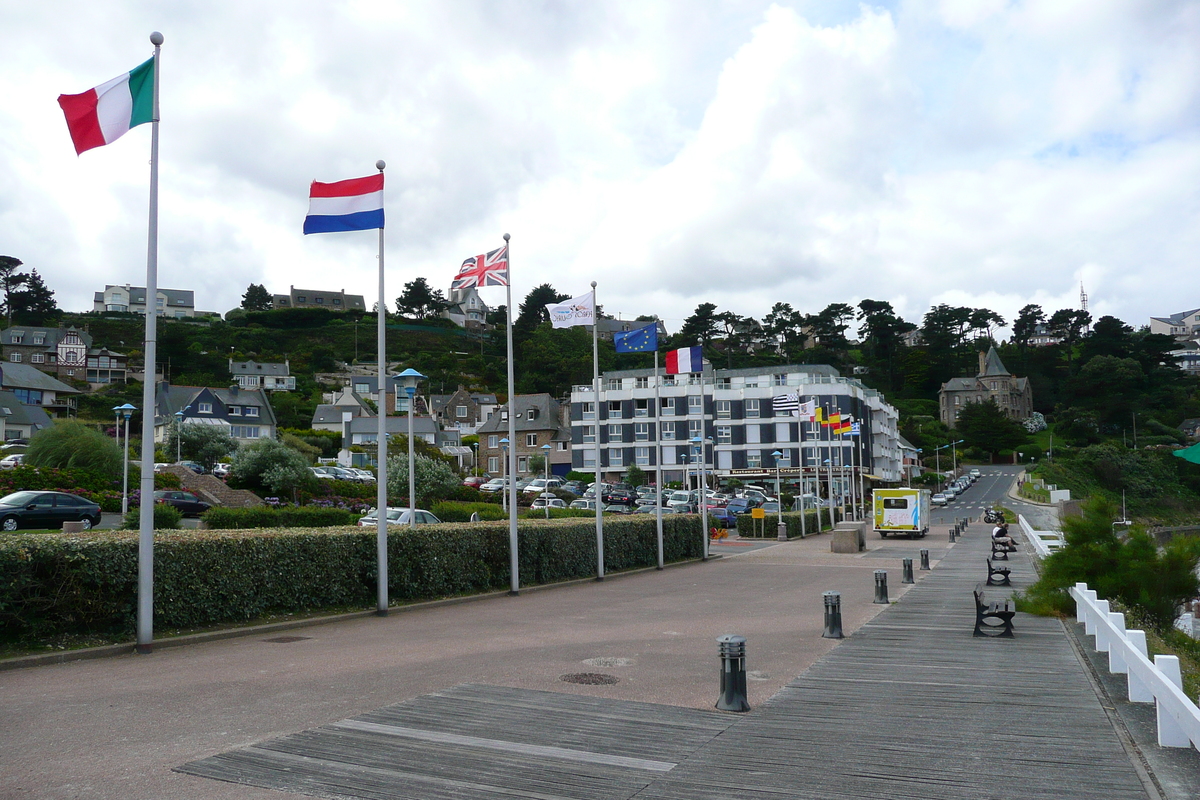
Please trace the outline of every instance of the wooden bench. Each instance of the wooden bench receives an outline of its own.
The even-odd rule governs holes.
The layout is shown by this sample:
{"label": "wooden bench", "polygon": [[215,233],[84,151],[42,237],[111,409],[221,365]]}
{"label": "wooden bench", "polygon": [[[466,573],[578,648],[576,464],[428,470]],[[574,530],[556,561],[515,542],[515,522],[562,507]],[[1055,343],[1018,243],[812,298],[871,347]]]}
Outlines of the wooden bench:
{"label": "wooden bench", "polygon": [[993,539],[992,542],[992,558],[995,560],[1008,560],[1008,553],[1015,552],[1017,548],[1015,544],[1006,544]]}
{"label": "wooden bench", "polygon": [[1016,612],[1014,601],[1010,599],[997,603],[987,603],[984,593],[983,584],[977,584],[974,590],[976,609],[976,619],[973,636],[980,637],[1005,638],[1014,638],[1012,619]]}
{"label": "wooden bench", "polygon": [[988,575],[986,583],[989,586],[1011,586],[1010,572],[1010,568],[1006,566],[1000,566],[994,565],[992,559],[987,559]]}

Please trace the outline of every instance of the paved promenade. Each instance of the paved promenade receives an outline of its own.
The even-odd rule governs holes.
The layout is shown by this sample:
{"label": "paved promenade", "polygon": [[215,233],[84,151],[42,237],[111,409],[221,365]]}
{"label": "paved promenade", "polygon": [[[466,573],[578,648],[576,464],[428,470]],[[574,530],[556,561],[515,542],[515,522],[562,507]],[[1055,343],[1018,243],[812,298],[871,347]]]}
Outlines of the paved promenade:
{"label": "paved promenade", "polygon": [[[714,797],[1141,798],[1149,796],[1059,622],[1018,615],[1015,640],[973,640],[971,587],[983,578],[987,530],[978,524],[952,548],[942,528],[923,541],[869,539],[866,554],[832,555],[828,535],[756,549],[733,543],[714,561],[555,588],[358,619],[133,655],[0,672],[0,798],[287,798],[291,792],[368,797]],[[751,713],[718,715],[716,637],[726,632],[747,637]],[[841,591],[847,641],[822,640],[822,591]],[[910,587],[901,586],[900,558],[916,556],[928,547],[935,567]],[[889,571],[892,606],[873,604],[873,571]],[[568,683],[560,678],[581,672],[617,680],[607,685]],[[1023,552],[1011,561],[1018,586],[1033,577]],[[247,785],[204,777],[220,772]],[[646,739],[630,754],[631,736]]]}

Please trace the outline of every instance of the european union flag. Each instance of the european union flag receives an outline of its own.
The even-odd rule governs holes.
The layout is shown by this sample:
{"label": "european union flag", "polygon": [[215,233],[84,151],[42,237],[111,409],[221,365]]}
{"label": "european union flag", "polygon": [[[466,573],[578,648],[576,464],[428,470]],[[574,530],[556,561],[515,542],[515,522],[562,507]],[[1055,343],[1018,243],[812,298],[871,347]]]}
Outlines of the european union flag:
{"label": "european union flag", "polygon": [[653,323],[644,327],[632,331],[616,333],[614,337],[615,349],[617,353],[640,352],[651,352],[656,351],[658,346],[657,337],[657,323]]}

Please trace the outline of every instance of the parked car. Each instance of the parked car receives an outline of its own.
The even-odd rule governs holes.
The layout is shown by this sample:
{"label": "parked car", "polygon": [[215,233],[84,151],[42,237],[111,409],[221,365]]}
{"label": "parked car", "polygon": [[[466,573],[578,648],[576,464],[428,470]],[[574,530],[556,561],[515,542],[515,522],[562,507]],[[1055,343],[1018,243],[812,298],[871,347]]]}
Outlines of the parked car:
{"label": "parked car", "polygon": [[946,506],[949,501],[946,495],[942,493],[935,493],[930,499],[931,504],[935,505]]}
{"label": "parked car", "polygon": [[482,476],[469,476],[463,480],[463,485],[478,489],[479,488],[489,481],[489,478]]}
{"label": "parked car", "polygon": [[358,476],[359,481],[363,483],[375,483],[377,479],[375,475],[369,471],[364,469],[351,467],[346,469]]}
{"label": "parked car", "polygon": [[211,505],[190,492],[178,490],[161,490],[154,493],[155,502],[161,502],[173,506],[185,516],[190,515],[198,516],[209,509]]}
{"label": "parked car", "polygon": [[978,479],[981,475],[980,469],[972,469],[969,474],[974,478]]}
{"label": "parked car", "polygon": [[24,447],[28,445],[28,439],[20,438],[7,440],[0,448],[3,450],[7,450],[19,447]]}
{"label": "parked car", "polygon": [[16,453],[5,456],[3,459],[0,459],[0,469],[12,469],[23,464],[25,457],[25,453]]}
{"label": "parked car", "polygon": [[780,511],[780,506],[779,502],[772,500],[765,502],[760,507],[765,513],[772,514],[778,514]]}
{"label": "parked car", "polygon": [[574,481],[567,481],[562,487],[562,489],[578,496],[582,495],[586,490],[587,486],[581,481],[572,480]]}
{"label": "parked car", "polygon": [[494,478],[479,487],[479,491],[486,493],[493,493],[502,491],[507,486],[507,479],[503,478]]}
{"label": "parked car", "polygon": [[709,510],[710,526],[728,529],[737,527],[736,515],[727,509],[715,508]]}
{"label": "parked car", "polygon": [[742,497],[730,500],[726,506],[726,511],[731,514],[738,515],[748,513],[752,508],[757,507],[751,498]]}
{"label": "parked car", "polygon": [[632,491],[627,489],[613,488],[602,494],[602,499],[606,504],[617,505],[622,505],[628,507],[633,507],[637,498]]}
{"label": "parked car", "polygon": [[531,506],[532,509],[559,508],[567,508],[566,503],[562,500],[551,495],[544,495],[540,497],[535,498]]}
{"label": "parked car", "polygon": [[310,469],[317,478],[325,480],[332,480],[336,479],[336,475],[326,467],[317,466],[315,467],[310,467]]}
{"label": "parked car", "polygon": [[624,504],[609,504],[604,506],[603,510],[605,514],[615,514],[624,515],[634,513],[632,507]]}
{"label": "parked car", "polygon": [[594,499],[581,499],[583,498],[574,500],[570,503],[569,508],[577,509],[596,510],[596,503]]}
{"label": "parked car", "polygon": [[178,465],[186,467],[199,475],[207,474],[207,471],[204,466],[197,462],[188,460],[184,460],[177,462]]}
{"label": "parked car", "polygon": [[[388,525],[409,525],[412,512],[407,508],[387,507],[386,512]],[[425,510],[417,509],[415,513],[416,517],[416,524],[436,524],[441,522],[435,515]],[[369,527],[378,525],[377,509],[371,509],[367,514],[358,520],[358,526]]]}
{"label": "parked car", "polygon": [[551,489],[557,488],[562,485],[562,481],[557,478],[551,478],[547,479],[539,478],[531,481],[521,490],[525,493],[530,494],[539,494]]}
{"label": "parked car", "polygon": [[226,463],[218,463],[214,465],[212,472],[213,476],[224,479],[229,475],[231,469],[231,465]]}
{"label": "parked car", "polygon": [[0,498],[0,530],[11,531],[23,528],[49,528],[60,527],[66,521],[81,521],[86,530],[99,523],[101,516],[99,505],[82,497],[67,493],[51,491],[18,491]]}

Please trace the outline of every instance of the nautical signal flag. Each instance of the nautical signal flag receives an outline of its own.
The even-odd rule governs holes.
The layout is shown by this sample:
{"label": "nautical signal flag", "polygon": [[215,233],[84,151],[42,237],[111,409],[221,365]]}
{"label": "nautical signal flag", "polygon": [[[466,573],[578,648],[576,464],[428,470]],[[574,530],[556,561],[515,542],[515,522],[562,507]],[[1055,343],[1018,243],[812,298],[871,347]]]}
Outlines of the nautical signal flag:
{"label": "nautical signal flag", "polygon": [[154,60],[151,58],[127,73],[80,94],[59,96],[58,102],[64,113],[77,154],[93,148],[109,144],[134,127],[152,121],[153,110]]}
{"label": "nautical signal flag", "polygon": [[658,345],[657,337],[658,331],[656,322],[641,328],[626,332],[619,332],[614,335],[615,352],[620,353],[657,351]]}
{"label": "nautical signal flag", "polygon": [[310,208],[303,227],[304,234],[378,229],[384,228],[383,192],[385,175],[381,172],[376,175],[330,183],[312,182],[310,189]]}
{"label": "nautical signal flag", "polygon": [[456,278],[452,282],[451,289],[455,290],[488,286],[508,286],[508,276],[507,245],[483,254],[465,259]]}
{"label": "nautical signal flag", "polygon": [[703,373],[703,364],[702,347],[696,346],[672,351],[666,353],[666,374]]}

